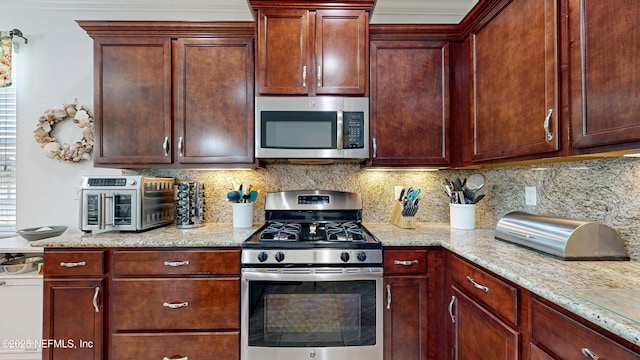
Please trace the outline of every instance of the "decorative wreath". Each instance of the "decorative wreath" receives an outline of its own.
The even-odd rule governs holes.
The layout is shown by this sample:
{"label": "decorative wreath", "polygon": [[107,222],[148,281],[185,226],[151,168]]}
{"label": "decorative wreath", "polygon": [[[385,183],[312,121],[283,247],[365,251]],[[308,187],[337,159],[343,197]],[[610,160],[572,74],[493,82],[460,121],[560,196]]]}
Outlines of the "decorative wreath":
{"label": "decorative wreath", "polygon": [[[77,104],[77,100],[72,104],[67,104],[51,109],[47,109],[39,119],[39,123],[34,133],[34,138],[40,145],[45,155],[51,159],[57,159],[64,162],[79,162],[82,160],[90,160],[94,142],[94,120],[82,106]],[[53,129],[57,123],[68,118],[73,118],[73,122],[77,124],[82,130],[82,139],[71,144],[65,143],[61,145],[57,141],[53,135]]]}

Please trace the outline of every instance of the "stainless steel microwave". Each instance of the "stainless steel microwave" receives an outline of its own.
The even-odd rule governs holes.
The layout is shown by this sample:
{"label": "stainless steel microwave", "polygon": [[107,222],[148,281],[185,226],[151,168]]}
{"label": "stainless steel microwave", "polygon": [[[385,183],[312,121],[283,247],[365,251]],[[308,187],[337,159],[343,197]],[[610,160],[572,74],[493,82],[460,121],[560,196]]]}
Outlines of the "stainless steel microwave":
{"label": "stainless steel microwave", "polygon": [[175,214],[175,207],[174,178],[159,178],[122,175],[124,176],[98,176],[92,177],[86,176],[82,178],[80,202],[80,229],[87,232],[92,231],[107,231],[111,230],[124,231],[141,231],[173,223]]}
{"label": "stainless steel microwave", "polygon": [[255,150],[256,158],[265,159],[365,159],[369,157],[369,98],[318,96],[316,97],[256,97],[255,132]]}

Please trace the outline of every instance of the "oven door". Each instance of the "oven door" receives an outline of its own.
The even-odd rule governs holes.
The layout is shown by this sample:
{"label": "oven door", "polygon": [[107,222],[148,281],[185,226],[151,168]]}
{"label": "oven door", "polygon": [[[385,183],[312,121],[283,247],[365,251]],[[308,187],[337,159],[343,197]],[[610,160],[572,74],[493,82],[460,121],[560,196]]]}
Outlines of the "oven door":
{"label": "oven door", "polygon": [[111,190],[82,190],[81,217],[81,231],[117,230],[132,231],[137,230],[136,215],[138,210],[137,199],[137,191],[122,189],[117,191]]}
{"label": "oven door", "polygon": [[291,268],[261,269],[243,269],[241,289],[242,295],[242,313],[241,360],[284,360],[289,359],[344,360],[363,359],[382,360],[383,354],[382,304],[383,298],[383,268]]}

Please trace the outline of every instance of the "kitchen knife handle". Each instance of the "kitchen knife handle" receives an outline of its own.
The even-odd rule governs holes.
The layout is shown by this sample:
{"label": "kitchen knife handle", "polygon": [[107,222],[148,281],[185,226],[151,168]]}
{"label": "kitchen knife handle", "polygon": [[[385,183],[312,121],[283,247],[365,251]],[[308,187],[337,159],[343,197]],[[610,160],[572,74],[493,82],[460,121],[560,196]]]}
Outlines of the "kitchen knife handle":
{"label": "kitchen knife handle", "polygon": [[190,262],[187,260],[183,261],[165,261],[164,264],[166,266],[177,267],[189,265]]}
{"label": "kitchen knife handle", "polygon": [[[178,357],[173,356],[171,357],[163,357],[163,360],[189,360],[189,357],[187,356],[176,358]],[[181,355],[176,355],[179,356]]]}
{"label": "kitchen knife handle", "polygon": [[184,307],[186,307],[190,304],[188,302],[174,303],[170,303],[166,302],[162,304],[164,305],[162,306],[172,309],[176,309]]}
{"label": "kitchen knife handle", "polygon": [[599,356],[598,356],[590,350],[587,348],[582,348],[581,350],[583,355],[588,358],[592,360],[599,360]]}
{"label": "kitchen knife handle", "polygon": [[474,287],[481,290],[485,292],[489,292],[489,288],[483,285],[479,284],[473,280],[470,276],[466,276],[466,278],[473,286]]}
{"label": "kitchen knife handle", "polygon": [[85,266],[87,262],[83,261],[79,261],[81,262],[66,263],[68,262],[61,262],[60,265],[61,267],[65,267],[69,268]]}
{"label": "kitchen knife handle", "polygon": [[163,144],[163,153],[165,157],[168,157],[169,155],[169,137],[167,136],[165,136]]}
{"label": "kitchen knife handle", "polygon": [[546,140],[549,141],[553,139],[553,135],[551,131],[550,130],[550,120],[553,113],[553,109],[548,109],[548,111],[543,124],[546,135]]}
{"label": "kitchen knife handle", "polygon": [[178,149],[179,157],[182,157],[184,155],[183,152],[183,138],[184,137],[180,136],[178,142]]}
{"label": "kitchen knife handle", "polygon": [[98,313],[100,312],[99,307],[97,302],[100,289],[100,287],[96,287],[95,290],[92,302],[96,313]]}
{"label": "kitchen knife handle", "polygon": [[451,300],[448,307],[449,314],[451,318],[452,323],[455,323],[455,317],[453,313],[453,307],[455,303],[456,297],[454,296],[452,296]]}
{"label": "kitchen knife handle", "polygon": [[409,266],[414,265],[419,263],[419,260],[394,260],[394,264],[396,265]]}
{"label": "kitchen knife handle", "polygon": [[305,66],[307,65],[303,66],[303,81],[302,86],[304,87],[308,86],[306,84],[307,67]]}

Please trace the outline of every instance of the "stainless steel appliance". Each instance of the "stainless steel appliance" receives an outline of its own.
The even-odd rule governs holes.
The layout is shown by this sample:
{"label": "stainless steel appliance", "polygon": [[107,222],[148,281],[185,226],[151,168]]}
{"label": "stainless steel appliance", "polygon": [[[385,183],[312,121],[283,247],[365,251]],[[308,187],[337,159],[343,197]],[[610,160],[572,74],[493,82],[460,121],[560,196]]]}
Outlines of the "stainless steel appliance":
{"label": "stainless steel appliance", "polygon": [[541,216],[522,212],[511,212],[500,219],[496,227],[496,238],[518,244],[566,260],[630,260],[623,242],[615,230],[605,225],[593,222],[560,217]]}
{"label": "stainless steel appliance", "polygon": [[321,96],[317,97],[256,97],[255,134],[255,153],[257,158],[276,159],[363,159],[369,158],[369,98],[359,98]]}
{"label": "stainless steel appliance", "polygon": [[287,191],[266,194],[265,213],[266,223],[243,243],[241,259],[242,268],[241,285],[241,360],[288,359],[340,360],[366,359],[383,360],[383,257],[381,244],[362,224],[362,202],[359,194],[344,192],[314,190],[310,191]]}
{"label": "stainless steel appliance", "polygon": [[138,176],[124,176],[86,176],[82,178],[80,202],[80,230],[85,231],[104,231],[108,230],[131,231],[141,231],[173,223],[175,211],[174,190],[175,178],[157,178]]}

